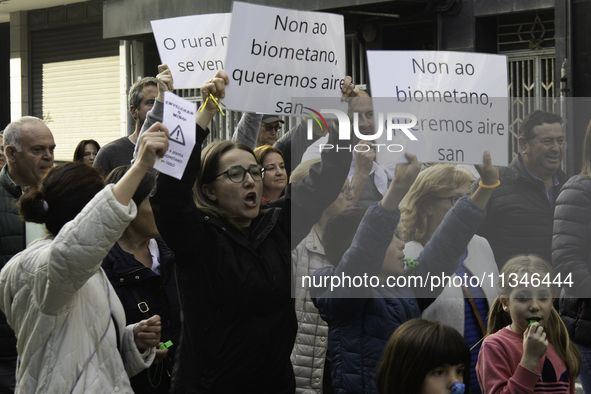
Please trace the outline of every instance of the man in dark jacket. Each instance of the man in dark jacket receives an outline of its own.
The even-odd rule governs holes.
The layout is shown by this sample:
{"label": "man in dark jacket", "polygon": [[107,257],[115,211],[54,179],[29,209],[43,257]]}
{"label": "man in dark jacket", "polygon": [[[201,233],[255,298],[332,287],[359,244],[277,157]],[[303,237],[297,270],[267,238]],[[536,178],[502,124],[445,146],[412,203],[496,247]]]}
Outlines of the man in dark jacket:
{"label": "man in dark jacket", "polygon": [[[22,188],[29,186],[36,186],[38,182],[54,164],[53,152],[55,147],[55,143],[51,132],[41,119],[27,116],[10,123],[4,131],[4,149],[7,163],[0,171],[0,269],[16,254],[25,249],[26,245],[43,233],[43,228],[39,225],[33,224],[25,226],[18,213],[16,203],[22,192]],[[17,354],[15,334],[8,325],[5,315],[0,312],[0,393],[15,392],[15,371]]]}
{"label": "man in dark jacket", "polygon": [[507,167],[500,168],[500,186],[496,188],[486,208],[487,215],[477,234],[487,239],[494,253],[499,270],[511,256],[518,254],[538,254],[548,262],[552,261],[551,253],[553,225],[553,215],[556,199],[568,176],[560,169],[564,151],[564,136],[561,116],[537,110],[528,115],[522,122],[519,132],[519,140],[520,152]]}

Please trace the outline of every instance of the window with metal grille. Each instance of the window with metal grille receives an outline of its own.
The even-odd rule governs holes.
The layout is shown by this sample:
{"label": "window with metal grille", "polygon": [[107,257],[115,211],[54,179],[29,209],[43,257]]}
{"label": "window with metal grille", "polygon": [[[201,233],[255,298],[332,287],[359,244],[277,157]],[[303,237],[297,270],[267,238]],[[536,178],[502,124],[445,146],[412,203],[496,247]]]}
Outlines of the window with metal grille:
{"label": "window with metal grille", "polygon": [[510,135],[509,148],[511,158],[519,152],[518,137],[519,128],[524,118],[531,112],[537,109],[548,112],[561,113],[557,99],[559,92],[555,83],[555,41],[554,10],[544,10],[532,13],[522,13],[500,16],[497,25],[498,52],[508,56],[508,91],[511,99],[510,106],[510,123],[509,127]]}

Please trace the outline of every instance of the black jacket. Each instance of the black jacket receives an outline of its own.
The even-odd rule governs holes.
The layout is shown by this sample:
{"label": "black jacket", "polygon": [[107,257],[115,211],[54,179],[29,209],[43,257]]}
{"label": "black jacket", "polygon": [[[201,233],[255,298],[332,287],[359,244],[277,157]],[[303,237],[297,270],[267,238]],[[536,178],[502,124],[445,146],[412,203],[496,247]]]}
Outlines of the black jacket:
{"label": "black jacket", "polygon": [[591,179],[584,175],[575,175],[565,184],[558,199],[554,216],[553,255],[553,265],[563,280],[570,278],[574,282],[572,286],[562,286],[565,290],[565,295],[561,300],[560,313],[573,340],[583,345],[591,346],[591,308],[589,304],[591,296],[591,266],[590,262],[591,252]]}
{"label": "black jacket", "polygon": [[[494,253],[499,271],[508,259],[517,254],[537,254],[550,264],[551,258],[553,219],[553,211],[549,201],[543,190],[545,186],[542,181],[533,179],[522,164],[518,155],[513,160],[508,167],[499,167],[501,184],[494,191],[486,207],[487,215],[477,234],[487,239]],[[559,191],[568,178],[565,173],[558,170],[559,184],[554,190],[554,202],[558,196]]]}
{"label": "black jacket", "polygon": [[[136,260],[132,254],[126,252],[116,243],[102,263],[102,267],[115,290],[125,310],[127,324],[132,324],[151,317],[157,314],[161,317],[162,325],[161,342],[172,340],[173,344],[170,348],[166,358],[159,364],[154,363],[151,367],[130,379],[133,390],[137,393],[168,393],[170,386],[170,380],[175,352],[180,343],[180,308],[172,258],[172,253],[162,239],[156,239],[160,253],[160,276]],[[151,385],[148,375],[153,379]]]}
{"label": "black jacket", "polygon": [[200,145],[206,135],[198,126],[197,143],[181,181],[160,173],[158,178],[157,191],[151,202],[159,231],[175,255],[179,291],[183,314],[183,334],[173,377],[171,393],[294,393],[295,379],[290,357],[297,329],[297,325],[291,287],[291,251],[310,230],[312,225],[320,218],[322,211],[336,199],[342,187],[349,169],[351,155],[332,152],[325,154],[325,162],[311,168],[310,177],[287,188],[285,197],[273,202],[268,210],[253,220],[248,235],[219,219],[201,212],[193,203],[192,190],[200,165]]}
{"label": "black jacket", "polygon": [[[22,193],[21,188],[12,182],[8,175],[8,166],[6,165],[0,170],[0,269],[16,254],[24,250],[26,246],[25,231],[25,224],[21,219],[16,204]],[[4,313],[0,312],[0,362],[5,361],[16,360],[17,356],[16,344],[17,340],[13,331],[7,323]]]}
{"label": "black jacket", "polygon": [[21,219],[16,204],[22,193],[21,188],[12,182],[8,174],[8,166],[6,165],[0,170],[0,268],[4,266],[14,255],[25,249],[26,245],[25,234],[25,224]]}

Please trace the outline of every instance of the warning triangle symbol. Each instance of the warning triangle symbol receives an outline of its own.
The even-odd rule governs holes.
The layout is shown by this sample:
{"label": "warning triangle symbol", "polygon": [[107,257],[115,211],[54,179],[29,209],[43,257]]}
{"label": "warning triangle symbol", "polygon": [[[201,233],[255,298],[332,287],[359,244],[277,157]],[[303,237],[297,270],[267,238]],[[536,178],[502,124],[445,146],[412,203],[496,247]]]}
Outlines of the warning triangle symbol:
{"label": "warning triangle symbol", "polygon": [[179,124],[172,132],[169,139],[170,141],[178,143],[184,146],[185,146],[185,141],[183,133],[181,128]]}

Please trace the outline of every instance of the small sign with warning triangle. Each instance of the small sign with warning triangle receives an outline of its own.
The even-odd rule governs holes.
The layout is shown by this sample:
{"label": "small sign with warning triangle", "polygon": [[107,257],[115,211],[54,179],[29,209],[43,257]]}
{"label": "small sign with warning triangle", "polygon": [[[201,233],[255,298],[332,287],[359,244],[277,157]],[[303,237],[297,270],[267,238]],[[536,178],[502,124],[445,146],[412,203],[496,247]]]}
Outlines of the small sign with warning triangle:
{"label": "small sign with warning triangle", "polygon": [[179,124],[175,129],[171,132],[169,140],[172,142],[175,142],[181,145],[185,146],[185,140],[182,129],[181,128]]}
{"label": "small sign with warning triangle", "polygon": [[154,165],[154,168],[163,173],[179,179],[181,179],[193,150],[196,138],[196,128],[195,117],[197,109],[195,103],[186,100],[177,96],[173,92],[165,91],[164,96],[162,119],[162,124],[167,128],[170,133],[168,142],[168,148],[163,157],[159,158]]}

